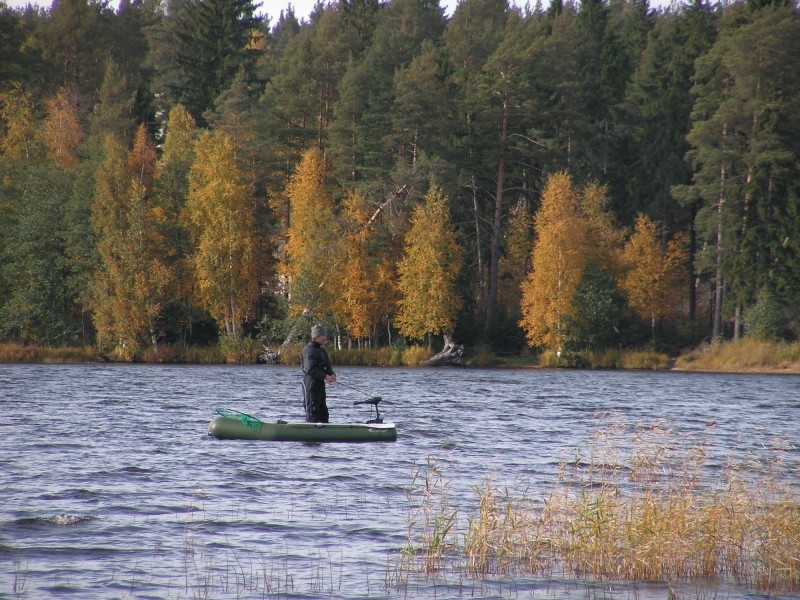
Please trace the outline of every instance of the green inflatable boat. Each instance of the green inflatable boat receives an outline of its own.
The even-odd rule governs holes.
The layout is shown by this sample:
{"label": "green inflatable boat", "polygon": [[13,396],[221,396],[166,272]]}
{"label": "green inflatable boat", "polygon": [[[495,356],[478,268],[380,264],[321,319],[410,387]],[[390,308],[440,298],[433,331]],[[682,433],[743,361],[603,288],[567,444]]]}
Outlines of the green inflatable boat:
{"label": "green inflatable boat", "polygon": [[396,426],[392,423],[384,423],[376,407],[381,398],[372,398],[354,404],[374,404],[376,412],[376,417],[364,423],[318,423],[294,422],[279,420],[275,422],[265,422],[244,413],[222,408],[217,409],[218,415],[211,420],[208,427],[208,435],[221,440],[241,439],[246,440],[319,442],[392,442],[397,440]]}

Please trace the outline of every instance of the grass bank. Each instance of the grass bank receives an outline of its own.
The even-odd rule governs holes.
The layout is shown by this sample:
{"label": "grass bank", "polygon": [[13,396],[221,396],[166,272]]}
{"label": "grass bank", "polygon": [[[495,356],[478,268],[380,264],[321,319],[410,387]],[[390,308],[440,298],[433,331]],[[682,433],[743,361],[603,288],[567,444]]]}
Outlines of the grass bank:
{"label": "grass bank", "polygon": [[747,338],[736,341],[713,343],[701,347],[678,357],[675,363],[675,369],[693,371],[726,372],[755,372],[800,373],[800,343],[768,342]]}
{"label": "grass bank", "polygon": [[788,483],[797,479],[781,459],[787,450],[779,441],[742,465],[728,460],[720,470],[709,455],[708,436],[713,435],[712,427],[693,441],[661,427],[631,428],[611,420],[598,429],[588,449],[580,450],[576,458],[562,464],[558,478],[535,493],[524,480],[510,489],[487,476],[466,509],[455,508],[449,496],[452,484],[433,459],[419,467],[405,493],[409,503],[407,544],[394,563],[392,583],[400,588],[413,584],[415,577],[471,578],[533,576],[619,581],[704,582],[732,581],[765,594],[800,592],[800,496]]}
{"label": "grass bank", "polygon": [[[800,373],[800,343],[770,343],[746,338],[739,341],[710,344],[683,354],[675,358],[650,349],[609,349],[593,352],[544,352],[540,354],[528,351],[516,356],[500,356],[481,346],[466,349],[466,366],[471,367],[615,369],[630,370],[662,370],[675,369],[692,371]],[[132,356],[104,355],[92,347],[58,348],[10,343],[0,344],[0,363],[42,363],[55,364],[101,362],[121,362],[195,364],[255,364],[264,349],[258,341],[246,340],[226,340],[215,346],[160,345],[158,351],[147,349]],[[433,355],[426,346],[385,347],[362,349],[335,349],[329,344],[327,348],[333,363],[340,366],[416,366]],[[285,365],[298,365],[303,344],[299,343],[284,349],[279,362]]]}

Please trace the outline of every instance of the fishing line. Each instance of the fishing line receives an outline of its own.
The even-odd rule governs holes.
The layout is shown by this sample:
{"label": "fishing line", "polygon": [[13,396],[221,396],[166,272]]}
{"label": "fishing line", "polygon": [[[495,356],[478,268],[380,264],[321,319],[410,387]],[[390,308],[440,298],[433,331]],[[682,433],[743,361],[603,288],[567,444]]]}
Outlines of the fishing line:
{"label": "fishing line", "polygon": [[337,379],[337,380],[334,385],[338,384],[344,386],[344,387],[352,389],[368,397],[371,397],[371,395],[364,391],[354,386],[348,384],[342,383]]}

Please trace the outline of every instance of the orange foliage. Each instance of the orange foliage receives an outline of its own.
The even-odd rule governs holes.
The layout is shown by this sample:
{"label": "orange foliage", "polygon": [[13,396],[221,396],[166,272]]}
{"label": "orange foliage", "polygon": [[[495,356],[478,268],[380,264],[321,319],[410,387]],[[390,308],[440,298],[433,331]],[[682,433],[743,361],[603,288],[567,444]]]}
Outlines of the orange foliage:
{"label": "orange foliage", "polygon": [[520,324],[525,331],[530,345],[559,350],[563,345],[565,318],[573,313],[573,299],[582,275],[587,257],[587,237],[588,223],[579,211],[579,194],[567,173],[552,174],[548,179],[542,196],[541,205],[535,216],[536,237],[532,254],[532,271],[523,285],[521,306],[522,316]]}

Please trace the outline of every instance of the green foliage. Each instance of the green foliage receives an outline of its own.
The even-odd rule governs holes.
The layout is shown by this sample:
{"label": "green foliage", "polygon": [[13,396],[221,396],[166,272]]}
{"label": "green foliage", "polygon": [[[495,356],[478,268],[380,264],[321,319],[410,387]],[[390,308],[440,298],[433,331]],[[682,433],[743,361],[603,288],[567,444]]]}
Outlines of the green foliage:
{"label": "green foliage", "polygon": [[205,112],[213,106],[215,100],[233,81],[240,69],[251,74],[256,54],[252,36],[257,31],[261,18],[255,15],[256,7],[251,0],[192,0],[187,2],[174,3],[161,24],[153,46],[151,60],[164,60],[156,84],[169,108],[178,103],[183,104],[198,124],[205,125]]}
{"label": "green foliage", "polygon": [[79,312],[69,292],[67,279],[71,266],[66,251],[65,197],[69,190],[70,178],[54,164],[26,169],[25,184],[15,225],[6,241],[2,254],[2,279],[13,283],[3,300],[0,315],[0,330],[5,338],[18,340],[23,342],[57,346],[77,343],[80,329]]}
{"label": "green foliage", "polygon": [[[708,335],[730,330],[756,306],[759,289],[768,288],[785,311],[786,330],[797,335],[796,297],[800,296],[800,160],[798,7],[785,2],[686,3],[666,11],[649,11],[644,2],[558,1],[521,9],[504,0],[463,0],[447,20],[437,3],[403,0],[319,3],[311,19],[300,21],[288,10],[271,29],[263,25],[251,0],[127,1],[116,11],[100,1],[62,0],[43,10],[0,8],[0,251],[5,260],[0,276],[3,335],[124,348],[129,356],[142,356],[137,346],[216,340],[204,327],[211,312],[223,330],[239,333],[268,317],[262,329],[305,311],[334,323],[364,346],[394,341],[400,323],[431,312],[421,301],[441,291],[458,303],[438,302],[456,310],[427,325],[414,324],[414,337],[447,326],[468,343],[489,344],[498,352],[518,352],[521,334],[537,347],[631,345],[643,343],[638,331],[622,320],[621,339],[603,340],[612,288],[596,283],[578,291],[586,261],[594,261],[628,291],[629,305],[650,322],[650,338],[674,348]],[[457,239],[462,262],[456,280],[441,287],[432,276],[421,291],[405,290],[405,309],[397,304],[398,267],[413,208],[421,202],[432,177],[448,197],[448,235]],[[687,269],[674,283],[675,295],[659,294],[653,277],[625,287],[625,275],[658,272],[641,245],[623,271],[618,236],[640,213],[664,226],[649,246],[666,250],[675,233],[686,239]],[[574,182],[578,208],[557,245],[548,226],[530,227],[530,217],[547,203],[547,180],[562,172]],[[198,122],[215,141],[224,132],[231,142],[223,153],[194,154]],[[153,144],[156,162],[127,159],[141,125]],[[294,327],[289,320],[279,334],[291,343]],[[119,145],[112,158],[104,142],[110,134]],[[582,260],[566,260],[571,248],[581,247]],[[533,243],[549,249],[531,262]],[[436,266],[436,260],[421,258],[414,268]],[[226,269],[218,268],[226,251],[232,253]],[[307,168],[311,152],[319,169]],[[713,313],[696,317],[710,303]]]}
{"label": "green foliage", "polygon": [[711,49],[696,61],[697,70],[693,92],[696,97],[688,139],[692,147],[687,156],[694,167],[693,195],[702,201],[697,220],[701,241],[708,250],[702,264],[716,284],[713,336],[720,335],[722,319],[753,301],[757,290],[765,286],[769,278],[776,278],[784,289],[793,289],[786,298],[800,291],[796,267],[800,248],[786,232],[796,224],[798,191],[797,184],[800,123],[796,118],[796,104],[789,99],[800,95],[800,68],[790,56],[800,53],[800,29],[795,8],[772,6],[746,13],[740,4],[726,12],[719,37]]}
{"label": "green foliage", "polygon": [[615,346],[619,343],[622,311],[624,306],[624,298],[617,287],[615,277],[604,272],[594,263],[590,263],[584,272],[583,277],[577,288],[573,303],[575,310],[574,316],[567,317],[565,327],[565,349],[570,350],[589,350],[593,351]]}
{"label": "green foliage", "polygon": [[571,351],[554,351],[550,350],[542,353],[540,361],[541,366],[549,368],[575,368],[584,369],[589,367],[590,363],[586,355],[579,352]]}
{"label": "green foliage", "polygon": [[231,364],[254,364],[261,349],[260,345],[255,340],[234,335],[222,335],[219,341],[219,347],[221,352],[225,358],[225,362]]}
{"label": "green foliage", "polygon": [[771,292],[766,288],[762,288],[757,295],[756,303],[744,313],[746,335],[762,341],[778,341],[782,339],[786,331],[786,321],[781,307]]}

